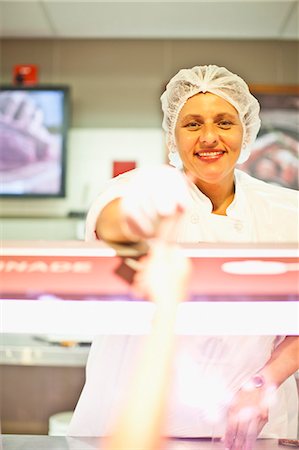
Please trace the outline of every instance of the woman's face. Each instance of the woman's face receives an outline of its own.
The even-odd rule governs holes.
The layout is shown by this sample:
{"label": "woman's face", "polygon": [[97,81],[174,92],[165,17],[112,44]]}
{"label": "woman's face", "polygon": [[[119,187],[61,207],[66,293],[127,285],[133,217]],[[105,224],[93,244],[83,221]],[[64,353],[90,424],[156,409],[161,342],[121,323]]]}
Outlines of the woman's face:
{"label": "woman's face", "polygon": [[211,93],[200,93],[189,98],[181,110],[177,122],[175,130],[175,136],[179,154],[186,172],[190,173],[197,183],[220,184],[225,180],[233,181],[233,174],[235,166],[240,154],[243,135],[243,128],[237,111],[230,103],[218,96]]}

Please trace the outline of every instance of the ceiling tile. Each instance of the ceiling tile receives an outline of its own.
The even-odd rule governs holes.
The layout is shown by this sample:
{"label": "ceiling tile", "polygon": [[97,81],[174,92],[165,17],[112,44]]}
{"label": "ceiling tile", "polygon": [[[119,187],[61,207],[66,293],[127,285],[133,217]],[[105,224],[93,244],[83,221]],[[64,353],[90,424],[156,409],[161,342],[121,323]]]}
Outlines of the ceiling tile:
{"label": "ceiling tile", "polygon": [[41,3],[36,1],[15,1],[1,1],[1,24],[0,35],[4,37],[10,37],[14,38],[23,37],[51,37],[53,33],[44,11]]}
{"label": "ceiling tile", "polygon": [[[97,38],[143,38],[196,39],[200,38],[247,39],[299,39],[298,32],[298,4],[296,0],[291,1],[267,0],[262,1],[252,0],[218,0],[185,2],[179,1],[162,1],[155,0],[146,2],[137,0],[129,2],[123,0],[106,2],[99,0],[36,0],[28,1],[0,0],[0,5],[2,9],[2,26],[0,30],[0,35],[6,37],[26,37]],[[297,14],[291,14],[297,4]]]}
{"label": "ceiling tile", "polygon": [[290,9],[288,17],[283,27],[281,36],[286,39],[299,39],[299,2],[295,1]]}
{"label": "ceiling tile", "polygon": [[73,1],[53,1],[45,0],[45,6],[59,36],[68,37],[132,38],[278,38],[293,1],[233,1],[177,2],[109,2],[87,1],[83,2]]}

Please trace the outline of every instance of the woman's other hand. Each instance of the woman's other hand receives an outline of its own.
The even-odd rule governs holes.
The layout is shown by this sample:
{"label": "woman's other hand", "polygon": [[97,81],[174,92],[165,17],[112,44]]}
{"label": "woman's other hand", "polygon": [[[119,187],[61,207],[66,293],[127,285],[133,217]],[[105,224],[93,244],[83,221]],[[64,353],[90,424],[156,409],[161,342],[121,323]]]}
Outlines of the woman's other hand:
{"label": "woman's other hand", "polygon": [[120,205],[123,218],[123,229],[124,233],[136,240],[156,237],[160,225],[161,219],[179,215],[185,210],[190,200],[186,180],[181,172],[166,165],[159,167],[139,170],[130,182],[130,187],[121,201]]}
{"label": "woman's other hand", "polygon": [[240,389],[236,394],[229,408],[227,422],[225,437],[224,438],[225,450],[253,450],[256,439],[268,420],[268,409],[273,398],[274,392],[274,388],[264,387],[259,388],[245,389]]}

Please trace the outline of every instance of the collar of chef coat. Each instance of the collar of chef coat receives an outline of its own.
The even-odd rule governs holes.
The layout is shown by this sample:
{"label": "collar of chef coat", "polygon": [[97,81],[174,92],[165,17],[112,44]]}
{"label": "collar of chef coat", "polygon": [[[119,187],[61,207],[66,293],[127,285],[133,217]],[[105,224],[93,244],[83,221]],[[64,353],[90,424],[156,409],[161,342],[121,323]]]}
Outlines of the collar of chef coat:
{"label": "collar of chef coat", "polygon": [[[226,215],[232,219],[245,220],[246,215],[246,211],[247,201],[246,196],[242,188],[242,172],[236,169],[234,174],[235,192],[234,198],[232,202],[228,207],[226,211]],[[204,210],[208,213],[212,213],[213,207],[211,200],[193,183],[188,180],[190,188],[192,199],[199,201]]]}

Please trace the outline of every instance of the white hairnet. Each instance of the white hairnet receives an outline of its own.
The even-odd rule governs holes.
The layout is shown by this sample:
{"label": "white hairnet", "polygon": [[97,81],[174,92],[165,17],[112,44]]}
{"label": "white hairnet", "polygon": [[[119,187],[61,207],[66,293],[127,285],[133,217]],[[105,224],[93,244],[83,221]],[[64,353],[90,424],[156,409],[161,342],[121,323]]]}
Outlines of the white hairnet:
{"label": "white hairnet", "polygon": [[246,161],[250,154],[250,147],[256,137],[260,127],[260,121],[259,114],[260,108],[257,99],[251,94],[247,85],[242,78],[223,67],[219,67],[215,65],[196,66],[190,69],[181,69],[168,83],[165,91],[161,97],[162,108],[164,115],[162,126],[166,133],[166,138],[169,154],[170,164],[178,168],[182,168],[182,163],[176,146],[175,135],[175,128],[178,116],[183,106],[189,98],[196,94],[208,92],[215,94],[224,99],[234,106],[238,112],[243,128],[243,139],[241,152],[237,163],[242,163]]}

